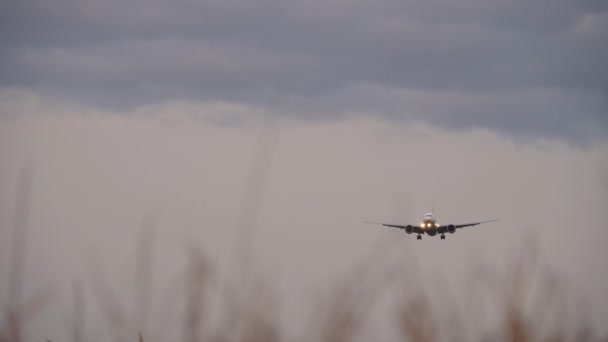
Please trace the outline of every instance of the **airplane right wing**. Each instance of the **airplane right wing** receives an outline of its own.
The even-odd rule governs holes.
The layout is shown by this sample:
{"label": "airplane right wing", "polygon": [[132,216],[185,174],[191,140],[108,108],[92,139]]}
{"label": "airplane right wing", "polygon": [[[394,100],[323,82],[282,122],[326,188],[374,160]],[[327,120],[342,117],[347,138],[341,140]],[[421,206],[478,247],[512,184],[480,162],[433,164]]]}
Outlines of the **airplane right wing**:
{"label": "airplane right wing", "polygon": [[[443,225],[438,227],[437,229],[439,233],[444,233],[451,232],[455,231],[456,229],[473,226],[479,225],[483,223],[497,222],[499,220],[489,220],[487,221],[483,221],[470,223],[453,225]],[[449,230],[453,228],[453,231]]]}
{"label": "airplane right wing", "polygon": [[483,223],[497,222],[499,220],[489,220],[487,221],[483,221],[471,223],[455,225],[454,224],[455,228],[462,228],[466,227],[479,225]]}

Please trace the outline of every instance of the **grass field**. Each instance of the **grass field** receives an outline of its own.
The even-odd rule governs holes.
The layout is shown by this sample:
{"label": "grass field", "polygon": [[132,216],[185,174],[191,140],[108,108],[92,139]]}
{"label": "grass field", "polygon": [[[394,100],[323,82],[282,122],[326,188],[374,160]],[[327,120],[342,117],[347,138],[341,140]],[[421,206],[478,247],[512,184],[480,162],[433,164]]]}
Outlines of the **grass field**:
{"label": "grass field", "polygon": [[[154,246],[150,228],[144,225],[139,245],[135,249],[133,290],[130,294],[110,292],[106,279],[100,276],[86,277],[73,283],[71,300],[60,304],[51,288],[45,288],[30,298],[23,298],[24,260],[27,254],[27,222],[31,173],[23,172],[17,197],[9,278],[0,280],[8,283],[9,301],[4,309],[0,335],[0,342],[23,342],[31,320],[51,305],[60,305],[68,310],[70,318],[65,327],[69,341],[154,341],[248,341],[252,342],[307,341],[348,342],[370,340],[366,330],[375,323],[372,309],[384,301],[391,331],[381,334],[397,341],[607,341],[606,337],[597,336],[579,310],[573,310],[568,299],[567,281],[554,272],[542,259],[536,245],[526,243],[502,271],[481,267],[468,281],[474,297],[465,308],[458,308],[454,301],[433,302],[433,294],[425,290],[404,294],[402,284],[415,282],[414,276],[400,266],[400,262],[391,262],[372,253],[367,259],[357,262],[349,274],[322,286],[328,290],[322,299],[305,308],[313,318],[300,336],[296,336],[280,322],[281,298],[264,278],[243,271],[230,279],[224,279],[200,248],[194,247],[187,251],[188,265],[168,299],[153,295],[150,287]],[[474,313],[476,305],[491,306],[500,313],[500,324],[488,326]],[[152,306],[163,308],[170,305],[178,309],[178,315],[167,309],[168,318],[152,323],[149,312]],[[97,306],[101,318],[87,317],[88,305]],[[91,332],[90,326],[102,327],[107,334],[102,338]],[[138,303],[133,311],[125,310],[126,303]],[[86,300],[85,292],[92,294],[93,302]]]}

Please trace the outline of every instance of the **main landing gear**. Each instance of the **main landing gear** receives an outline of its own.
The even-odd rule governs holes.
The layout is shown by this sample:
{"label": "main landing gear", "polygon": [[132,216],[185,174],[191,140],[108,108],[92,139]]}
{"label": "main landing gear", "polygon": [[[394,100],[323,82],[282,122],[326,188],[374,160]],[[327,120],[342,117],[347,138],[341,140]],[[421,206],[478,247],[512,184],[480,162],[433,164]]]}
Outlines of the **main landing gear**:
{"label": "main landing gear", "polygon": [[422,238],[422,237],[419,233],[417,236],[417,240],[421,240]]}
{"label": "main landing gear", "polygon": [[443,234],[441,234],[441,238],[440,236],[441,240],[445,240],[445,235]]}

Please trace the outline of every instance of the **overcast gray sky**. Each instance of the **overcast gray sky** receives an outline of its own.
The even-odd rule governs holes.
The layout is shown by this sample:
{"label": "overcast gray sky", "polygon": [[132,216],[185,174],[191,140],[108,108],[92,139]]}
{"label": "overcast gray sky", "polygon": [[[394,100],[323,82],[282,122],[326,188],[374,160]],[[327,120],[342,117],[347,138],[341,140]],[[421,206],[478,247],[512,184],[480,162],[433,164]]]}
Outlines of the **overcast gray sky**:
{"label": "overcast gray sky", "polygon": [[[608,67],[608,4],[604,1],[526,0],[460,1],[277,1],[273,0],[149,1],[8,0],[0,4],[0,279],[6,279],[19,170],[30,163],[35,169],[27,266],[26,296],[47,283],[58,289],[57,301],[27,329],[31,339],[65,339],[72,280],[85,278],[89,254],[101,255],[110,282],[130,306],[133,261],[140,223],[146,217],[154,217],[158,225],[155,292],[165,291],[186,265],[183,250],[187,241],[198,243],[221,268],[227,269],[243,222],[252,222],[255,263],[276,282],[285,303],[286,325],[297,331],[299,319],[319,289],[335,280],[376,246],[387,242],[404,266],[416,263],[429,290],[440,288],[444,278],[455,298],[466,296],[469,276],[477,261],[505,274],[507,262],[532,232],[539,236],[543,259],[567,279],[574,303],[586,303],[590,321],[601,332],[607,333],[608,297],[606,207],[608,203]],[[417,223],[433,206],[442,223],[501,218],[499,223],[460,231],[443,241],[427,237],[420,242],[402,232],[363,224],[363,219]],[[0,282],[0,305],[8,303],[7,283]],[[102,324],[91,322],[90,333],[100,333]],[[102,321],[91,309],[91,321]]]}
{"label": "overcast gray sky", "polygon": [[607,117],[608,3],[602,0],[540,0],[533,3],[523,0],[502,0],[424,1],[420,0],[294,1],[264,0],[146,1],[8,0],[1,4],[0,85],[4,88],[16,87],[111,108],[123,108],[175,99],[202,101],[218,100],[289,109],[290,114],[313,119],[337,118],[349,111],[360,111],[398,121],[424,120],[441,127],[458,128],[480,127],[517,134],[539,134],[580,139],[606,135]]}

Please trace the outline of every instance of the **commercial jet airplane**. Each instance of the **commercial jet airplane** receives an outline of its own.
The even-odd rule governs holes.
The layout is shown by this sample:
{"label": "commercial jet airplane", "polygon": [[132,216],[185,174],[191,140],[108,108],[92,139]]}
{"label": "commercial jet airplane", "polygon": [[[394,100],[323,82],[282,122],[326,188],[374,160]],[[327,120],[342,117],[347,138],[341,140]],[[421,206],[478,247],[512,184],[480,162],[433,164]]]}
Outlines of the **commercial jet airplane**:
{"label": "commercial jet airplane", "polygon": [[421,240],[424,233],[428,234],[430,236],[434,236],[440,234],[441,239],[445,241],[445,233],[449,232],[451,234],[455,233],[457,229],[471,226],[475,226],[484,223],[495,222],[498,220],[493,220],[461,224],[456,224],[440,225],[437,221],[433,213],[426,213],[420,225],[405,225],[389,224],[377,222],[372,222],[366,221],[367,223],[378,224],[389,227],[404,229],[407,234],[417,233],[417,240]]}

